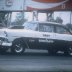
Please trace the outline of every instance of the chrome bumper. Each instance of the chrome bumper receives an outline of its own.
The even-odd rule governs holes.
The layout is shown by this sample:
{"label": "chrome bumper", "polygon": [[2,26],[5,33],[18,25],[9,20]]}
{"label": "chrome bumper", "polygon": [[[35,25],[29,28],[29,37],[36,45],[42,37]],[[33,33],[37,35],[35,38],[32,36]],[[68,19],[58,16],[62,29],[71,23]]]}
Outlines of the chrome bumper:
{"label": "chrome bumper", "polygon": [[7,40],[9,39],[5,38],[1,37],[3,38],[0,38],[0,46],[12,46],[12,43]]}
{"label": "chrome bumper", "polygon": [[12,43],[8,43],[4,42],[1,44],[0,45],[3,46],[12,46]]}

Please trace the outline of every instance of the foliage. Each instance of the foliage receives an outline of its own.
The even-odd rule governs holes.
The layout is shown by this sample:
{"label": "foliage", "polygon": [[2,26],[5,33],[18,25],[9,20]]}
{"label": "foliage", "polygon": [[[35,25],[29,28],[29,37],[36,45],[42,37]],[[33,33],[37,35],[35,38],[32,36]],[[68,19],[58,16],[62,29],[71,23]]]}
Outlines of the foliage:
{"label": "foliage", "polygon": [[24,19],[24,13],[23,12],[19,12],[18,14],[17,12],[15,23],[15,25],[20,25],[24,24],[25,20],[26,21],[28,20]]}
{"label": "foliage", "polygon": [[55,22],[63,24],[61,23],[63,23],[63,19],[62,21],[61,17],[57,17],[55,21]]}
{"label": "foliage", "polygon": [[6,17],[8,13],[9,12],[0,12],[0,24],[1,22],[0,26],[6,26],[7,24],[7,17]]}
{"label": "foliage", "polygon": [[52,17],[51,17],[47,20],[49,21],[58,23],[62,24],[63,23],[63,19],[62,21],[61,17],[57,17],[56,20]]}

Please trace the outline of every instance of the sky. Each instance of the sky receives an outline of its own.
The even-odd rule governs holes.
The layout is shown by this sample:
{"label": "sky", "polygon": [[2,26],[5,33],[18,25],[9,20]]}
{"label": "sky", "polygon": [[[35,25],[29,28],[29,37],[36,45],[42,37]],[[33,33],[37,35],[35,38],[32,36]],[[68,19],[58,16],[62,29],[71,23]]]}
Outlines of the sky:
{"label": "sky", "polygon": [[[70,11],[61,11],[63,12],[57,11],[59,12],[54,12],[54,19],[56,19],[56,17],[61,17],[62,21],[63,19],[63,24],[65,24],[70,23],[70,13],[72,18],[72,15]],[[38,20],[41,21],[46,21],[47,20],[46,17],[47,17],[45,13],[39,13],[38,16]],[[25,13],[25,18],[29,20],[27,21],[32,21],[33,17],[31,16],[33,16],[32,12],[29,12]],[[13,12],[12,15],[11,21],[13,22],[16,18],[16,16],[17,12]],[[72,24],[72,20],[71,18],[71,22]]]}

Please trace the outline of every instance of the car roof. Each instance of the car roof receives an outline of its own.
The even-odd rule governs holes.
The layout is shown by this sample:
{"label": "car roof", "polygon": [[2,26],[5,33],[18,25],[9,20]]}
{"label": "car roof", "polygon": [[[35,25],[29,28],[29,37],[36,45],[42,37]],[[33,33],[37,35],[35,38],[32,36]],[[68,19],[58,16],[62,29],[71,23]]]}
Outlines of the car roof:
{"label": "car roof", "polygon": [[42,23],[43,24],[44,23],[51,24],[55,25],[64,26],[63,24],[54,22],[42,21],[29,21],[26,23]]}

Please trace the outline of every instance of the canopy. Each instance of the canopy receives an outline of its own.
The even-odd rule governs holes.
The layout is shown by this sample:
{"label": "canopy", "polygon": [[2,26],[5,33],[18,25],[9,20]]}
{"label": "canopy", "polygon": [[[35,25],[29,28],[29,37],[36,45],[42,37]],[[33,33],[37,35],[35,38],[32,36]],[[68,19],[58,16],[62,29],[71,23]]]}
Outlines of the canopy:
{"label": "canopy", "polygon": [[52,10],[72,10],[72,0],[25,0],[25,4],[26,10],[49,10],[47,11]]}
{"label": "canopy", "polygon": [[40,11],[38,10],[43,11],[50,11],[61,10],[65,10],[63,11],[68,10],[72,10],[72,0],[0,0],[0,11],[29,11],[36,10]]}

